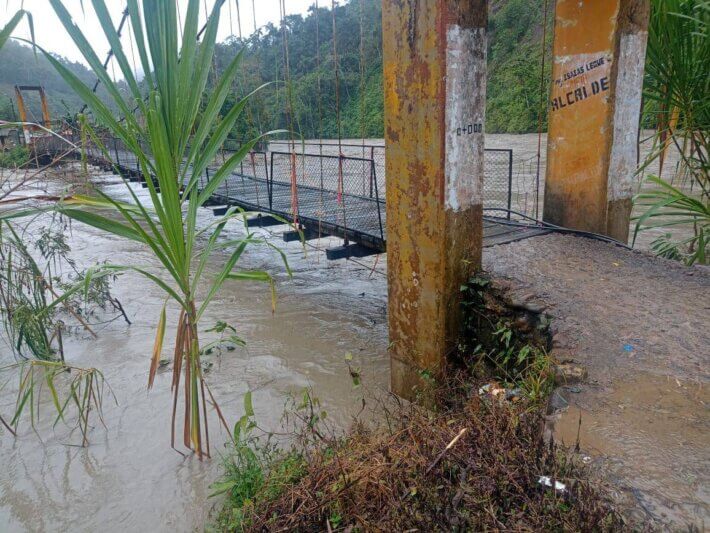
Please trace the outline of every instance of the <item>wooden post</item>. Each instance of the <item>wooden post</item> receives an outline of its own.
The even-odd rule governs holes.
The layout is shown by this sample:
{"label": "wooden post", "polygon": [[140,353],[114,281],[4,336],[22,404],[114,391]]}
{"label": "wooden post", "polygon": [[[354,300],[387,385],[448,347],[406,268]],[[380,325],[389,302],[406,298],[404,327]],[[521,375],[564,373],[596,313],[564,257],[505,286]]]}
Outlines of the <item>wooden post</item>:
{"label": "wooden post", "polygon": [[550,94],[547,163],[543,220],[562,226],[605,234],[626,243],[628,237],[636,154],[649,10],[649,0],[613,0],[597,1],[557,0],[555,14],[553,80]]}
{"label": "wooden post", "polygon": [[426,376],[437,377],[443,371],[447,355],[454,351],[459,327],[459,287],[480,267],[482,238],[483,136],[485,102],[487,0],[383,0],[383,33],[385,108],[387,232],[391,390],[405,398],[414,398],[418,388],[430,382]]}

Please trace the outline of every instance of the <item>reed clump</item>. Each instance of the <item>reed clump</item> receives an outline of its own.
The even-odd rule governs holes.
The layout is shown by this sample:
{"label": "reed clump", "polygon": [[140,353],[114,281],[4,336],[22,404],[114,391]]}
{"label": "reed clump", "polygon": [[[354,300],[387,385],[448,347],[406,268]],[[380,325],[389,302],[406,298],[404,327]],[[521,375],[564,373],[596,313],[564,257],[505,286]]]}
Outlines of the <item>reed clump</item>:
{"label": "reed clump", "polygon": [[[228,506],[221,516],[221,529],[236,531],[372,531],[539,530],[616,530],[625,524],[603,489],[591,479],[586,466],[571,453],[544,439],[542,413],[538,410],[529,410],[525,402],[513,403],[475,396],[435,413],[410,404],[400,404],[387,408],[387,423],[373,428],[357,423],[343,439],[322,442],[320,446],[294,458],[293,451],[273,464],[260,488],[236,511]],[[553,489],[540,482],[542,476],[564,485],[564,490]],[[283,483],[283,465],[296,465],[287,483]],[[274,486],[280,489],[274,497]]]}

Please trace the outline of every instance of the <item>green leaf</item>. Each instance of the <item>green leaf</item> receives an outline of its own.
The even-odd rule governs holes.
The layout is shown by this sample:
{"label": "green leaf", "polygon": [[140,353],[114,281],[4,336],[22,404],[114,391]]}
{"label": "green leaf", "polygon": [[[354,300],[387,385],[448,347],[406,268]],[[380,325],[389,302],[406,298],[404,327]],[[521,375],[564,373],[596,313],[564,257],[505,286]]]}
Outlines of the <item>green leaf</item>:
{"label": "green leaf", "polygon": [[135,241],[145,243],[145,241],[139,233],[132,228],[116,221],[91,212],[72,208],[60,208],[61,212],[73,219],[109,233]]}
{"label": "green leaf", "polygon": [[254,412],[252,402],[252,395],[251,391],[248,391],[244,396],[244,403],[245,415],[248,417],[252,417],[254,416]]}
{"label": "green leaf", "polygon": [[[18,10],[15,14],[7,24],[0,31],[0,48],[2,48],[5,43],[8,39],[23,17],[27,12],[23,10]],[[34,42],[34,36],[33,39]]]}

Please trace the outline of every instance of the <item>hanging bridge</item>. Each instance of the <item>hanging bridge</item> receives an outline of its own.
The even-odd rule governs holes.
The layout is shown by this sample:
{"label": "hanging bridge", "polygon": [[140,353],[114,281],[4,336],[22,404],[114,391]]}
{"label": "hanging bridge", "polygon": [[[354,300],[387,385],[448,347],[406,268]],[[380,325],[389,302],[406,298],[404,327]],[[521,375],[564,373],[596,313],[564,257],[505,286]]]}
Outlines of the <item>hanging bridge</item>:
{"label": "hanging bridge", "polygon": [[[321,88],[321,45],[332,45],[331,56],[335,109],[329,110],[337,119],[338,141],[298,142],[293,139],[267,142],[251,152],[214,192],[209,202],[218,216],[232,205],[261,214],[252,220],[253,225],[282,225],[285,219],[299,230],[284,233],[284,240],[307,239],[334,236],[344,239],[343,246],[326,250],[331,259],[385,252],[387,240],[387,215],[385,207],[385,145],[365,141],[364,116],[366,103],[361,100],[359,108],[362,141],[349,143],[340,138],[342,133],[336,6],[332,2],[330,11],[319,14],[318,1],[315,5],[315,35],[319,134],[322,134],[323,108]],[[511,149],[485,149],[484,154],[483,209],[495,209],[495,216],[483,217],[483,246],[509,242],[544,232],[541,228],[511,222],[513,191],[513,153]],[[93,164],[116,171],[133,180],[144,182],[152,177],[142,175],[135,155],[117,138],[107,137],[101,139],[109,154],[104,153],[91,142],[84,142],[82,149]],[[288,130],[294,131],[293,85],[289,63],[288,31],[284,23],[286,12],[283,4],[281,35],[283,50],[282,72],[275,77],[285,80],[284,111]],[[40,135],[31,142],[36,157],[54,158],[67,152],[67,145],[58,138]],[[204,187],[224,161],[241,147],[240,141],[227,140],[213,164],[208,166],[200,178],[200,187]],[[363,69],[367,59],[363,45],[363,6],[360,5],[360,40],[359,59],[361,92],[365,81]],[[333,31],[330,37],[322,40],[319,31],[319,19],[328,14]],[[258,111],[247,107],[247,121],[252,129],[260,130]],[[131,22],[125,8],[116,30],[119,37],[125,28],[131,33]],[[241,25],[234,29],[230,15],[230,32],[243,43]],[[68,139],[76,145],[81,144],[79,133],[72,129]],[[102,66],[107,70],[114,52],[110,49]],[[480,175],[476,164],[465,170],[471,176]],[[100,82],[98,76],[91,91],[96,92]],[[537,185],[534,191],[534,206],[538,204]],[[136,63],[132,46],[128,51]],[[239,0],[235,4],[239,21]],[[254,32],[259,31],[254,20]]]}
{"label": "hanging bridge", "polygon": [[[352,256],[362,256],[385,251],[387,238],[385,199],[385,146],[376,144],[311,142],[300,143],[293,147],[289,141],[271,141],[250,152],[213,193],[209,203],[216,215],[222,215],[231,205],[259,214],[249,222],[257,226],[282,226],[285,219],[299,230],[284,232],[284,240],[311,239],[332,236],[343,238],[343,246],[326,250],[329,259],[337,259]],[[541,229],[509,223],[512,198],[513,154],[511,149],[485,149],[484,207],[500,210],[498,216],[485,217],[484,226],[484,245],[499,244],[542,233]],[[92,142],[86,142],[82,148],[69,149],[65,140],[52,136],[38,136],[32,141],[33,158],[48,161],[61,156],[81,157],[81,150],[89,162],[104,169],[118,172],[130,180],[146,184],[135,155],[117,138],[105,135],[102,140],[108,155]],[[242,143],[229,140],[200,177],[199,188],[203,189],[224,161],[240,149]],[[82,143],[77,132],[67,134],[69,141],[78,146]]]}

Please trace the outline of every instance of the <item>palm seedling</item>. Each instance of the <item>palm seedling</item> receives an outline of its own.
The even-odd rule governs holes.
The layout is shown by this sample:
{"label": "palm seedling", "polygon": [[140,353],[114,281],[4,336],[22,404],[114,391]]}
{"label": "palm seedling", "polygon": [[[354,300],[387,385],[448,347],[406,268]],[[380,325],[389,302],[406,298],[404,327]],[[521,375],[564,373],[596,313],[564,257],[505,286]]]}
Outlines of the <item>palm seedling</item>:
{"label": "palm seedling", "polygon": [[[652,247],[662,255],[679,258],[685,256],[686,262],[707,262],[707,248],[710,243],[710,180],[708,176],[708,131],[710,127],[710,78],[708,74],[710,67],[710,2],[706,0],[653,0],[649,29],[644,96],[649,109],[653,112],[657,130],[655,148],[640,169],[642,173],[652,161],[659,161],[659,176],[649,176],[646,180],[654,190],[636,196],[636,203],[644,209],[638,218],[635,233],[648,228],[684,225],[693,226],[693,236],[674,243],[667,237],[656,240]],[[661,178],[668,148],[676,149],[681,158],[681,164],[670,182]],[[673,183],[678,176],[684,183]],[[684,254],[681,249],[689,251]]]}
{"label": "palm seedling", "polygon": [[[246,105],[247,98],[241,99],[222,116],[218,116],[238,71],[241,53],[225,68],[220,79],[211,88],[208,80],[214,51],[220,11],[225,0],[217,0],[202,31],[198,27],[199,0],[189,0],[182,23],[173,0],[127,0],[128,17],[144,78],[138,81],[111,20],[105,0],[92,0],[93,7],[130,94],[125,98],[82,32],[73,21],[62,0],[49,0],[52,8],[119,110],[120,118],[68,69],[47,52],[40,49],[64,79],[85,102],[98,123],[121,141],[137,157],[139,167],[147,183],[151,204],[142,201],[125,182],[131,201],[122,202],[97,190],[96,196],[74,196],[55,207],[69,217],[118,237],[132,240],[147,246],[163,268],[163,274],[156,274],[136,265],[105,265],[92,276],[131,270],[143,275],[159,286],[180,309],[173,355],[172,391],[173,395],[171,444],[175,447],[175,425],[179,398],[184,404],[183,444],[201,457],[210,455],[206,405],[213,402],[222,423],[226,425],[202,374],[198,325],[209,303],[227,280],[273,281],[265,271],[236,270],[237,263],[248,244],[265,243],[247,230],[245,237],[217,243],[229,219],[242,215],[234,209],[205,228],[197,228],[198,210],[260,139],[248,142],[223,162],[204,187],[200,187],[200,177],[215,157]],[[160,359],[166,325],[165,306],[159,318],[147,385],[152,387]],[[214,250],[227,248],[232,250],[215,279],[205,281],[205,268]],[[88,134],[106,157],[110,157],[94,129],[88,127]],[[203,283],[208,284],[205,298],[198,302],[197,291]]]}
{"label": "palm seedling", "polygon": [[5,42],[9,39],[15,29],[19,24],[23,17],[27,17],[31,34],[34,42],[34,29],[32,17],[30,13],[20,8],[13,16],[3,28],[0,28],[0,49],[4,46]]}

